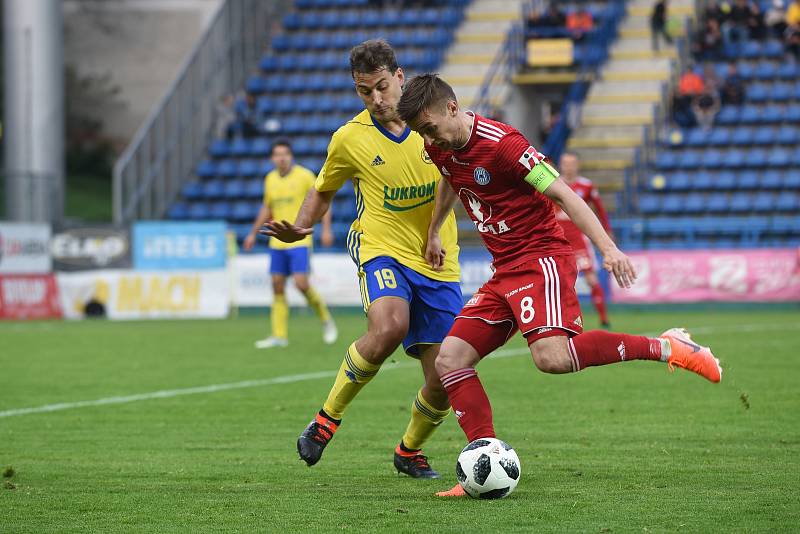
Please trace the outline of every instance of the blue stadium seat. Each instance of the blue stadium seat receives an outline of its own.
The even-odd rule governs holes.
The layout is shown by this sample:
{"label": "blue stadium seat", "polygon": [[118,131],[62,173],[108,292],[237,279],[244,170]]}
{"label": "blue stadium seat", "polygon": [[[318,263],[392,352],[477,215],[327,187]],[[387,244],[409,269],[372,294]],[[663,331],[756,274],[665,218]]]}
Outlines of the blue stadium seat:
{"label": "blue stadium seat", "polygon": [[381,25],[381,16],[379,11],[375,10],[368,10],[362,13],[361,22],[362,26],[369,28],[376,27]]}
{"label": "blue stadium seat", "polygon": [[798,210],[799,205],[797,193],[791,192],[784,192],[779,194],[775,202],[774,209],[780,212],[793,212]]}
{"label": "blue stadium seat", "polygon": [[298,63],[297,54],[291,54],[285,53],[277,56],[277,70],[288,72],[295,70]]}
{"label": "blue stadium seat", "polygon": [[695,214],[703,212],[705,208],[705,198],[703,194],[697,193],[690,193],[686,198],[684,208],[685,213]]}
{"label": "blue stadium seat", "polygon": [[694,147],[703,146],[708,143],[711,132],[705,129],[701,128],[693,128],[684,133],[684,142],[687,146]]}
{"label": "blue stadium seat", "polygon": [[772,211],[774,204],[774,197],[773,193],[767,192],[757,192],[753,198],[752,205],[752,209],[757,212],[768,212]]}
{"label": "blue stadium seat", "polygon": [[700,171],[692,175],[691,185],[692,183],[692,189],[697,190],[707,190],[712,188],[716,177],[707,171]]}
{"label": "blue stadium seat", "polygon": [[694,169],[699,167],[702,165],[701,156],[701,152],[693,150],[684,150],[678,158],[678,166],[683,169]]}
{"label": "blue stadium seat", "polygon": [[800,72],[796,63],[789,61],[785,61],[780,64],[776,73],[777,77],[782,79],[793,80],[797,78]]}
{"label": "blue stadium seat", "polygon": [[170,207],[167,213],[167,218],[175,220],[181,220],[188,219],[189,215],[189,205],[184,202],[174,202]]}
{"label": "blue stadium seat", "polygon": [[305,122],[303,117],[295,115],[291,115],[281,122],[281,130],[284,134],[293,135],[300,134],[304,132],[305,128]]}
{"label": "blue stadium seat", "polygon": [[189,200],[197,200],[203,198],[203,183],[199,181],[194,181],[184,185],[181,190],[181,196]]}
{"label": "blue stadium seat", "polygon": [[244,159],[239,161],[237,171],[237,175],[241,177],[250,177],[258,175],[258,162],[253,159]]}
{"label": "blue stadium seat", "polygon": [[714,146],[722,146],[726,145],[730,143],[731,131],[729,128],[721,127],[716,127],[711,130],[707,140],[707,144]]}
{"label": "blue stadium seat", "polygon": [[201,178],[210,178],[216,176],[217,171],[215,162],[212,160],[203,160],[198,166],[196,170],[197,176]]}
{"label": "blue stadium seat", "polygon": [[749,41],[745,41],[739,50],[739,56],[750,59],[759,57],[762,52],[761,42],[750,40]]}
{"label": "blue stadium seat", "polygon": [[639,198],[638,204],[640,212],[644,214],[650,214],[657,213],[660,209],[660,203],[658,195],[647,194],[645,195],[641,195]]}
{"label": "blue stadium seat", "polygon": [[691,188],[689,176],[686,172],[676,172],[671,174],[670,174],[666,182],[666,187],[671,191],[685,191]]}
{"label": "blue stadium seat", "polygon": [[275,103],[274,98],[267,96],[259,96],[256,102],[256,110],[259,115],[266,115],[275,112]]}
{"label": "blue stadium seat", "polygon": [[677,167],[678,163],[678,159],[673,152],[668,150],[664,150],[659,152],[656,157],[655,167],[660,170],[667,170],[672,169]]}
{"label": "blue stadium seat", "polygon": [[800,166],[800,147],[798,147],[791,153],[790,158],[790,164],[794,167]]}
{"label": "blue stadium seat", "polygon": [[232,156],[237,157],[247,156],[250,152],[250,141],[245,138],[234,138],[230,145],[230,151]]}
{"label": "blue stadium seat", "polygon": [[737,71],[739,75],[746,79],[752,78],[754,75],[754,68],[752,64],[748,62],[744,61],[739,61],[737,64]]}
{"label": "blue stadium seat", "polygon": [[222,158],[230,156],[230,151],[229,146],[226,140],[221,139],[217,139],[212,142],[209,148],[209,154],[214,158]]}
{"label": "blue stadium seat", "polygon": [[752,144],[757,145],[771,145],[775,140],[775,131],[771,127],[767,126],[761,126],[754,131],[753,134]]}
{"label": "blue stadium seat", "polygon": [[245,192],[245,184],[244,180],[240,179],[232,179],[225,182],[223,197],[230,199],[235,199],[244,196]]}
{"label": "blue stadium seat", "polygon": [[682,195],[674,194],[669,194],[662,196],[661,211],[666,214],[678,214],[683,212],[684,208],[684,198]]}
{"label": "blue stadium seat", "polygon": [[277,56],[271,55],[266,55],[261,58],[259,65],[259,69],[265,73],[275,72],[279,67],[279,61]]}
{"label": "blue stadium seat", "polygon": [[719,168],[725,165],[725,157],[723,153],[719,150],[715,149],[707,149],[704,153],[702,158],[704,166],[709,169],[714,169]]}
{"label": "blue stadium seat", "polygon": [[341,28],[350,29],[354,29],[360,25],[360,15],[358,11],[352,10],[348,10],[341,14],[340,17],[339,24]]}
{"label": "blue stadium seat", "polygon": [[299,113],[305,115],[312,113],[315,109],[316,105],[316,100],[313,98],[298,96],[295,100],[295,105],[294,112]]}
{"label": "blue stadium seat", "polygon": [[229,218],[232,212],[232,208],[230,203],[226,201],[219,201],[211,204],[209,212],[210,217],[213,219],[225,220]]}
{"label": "blue stadium seat", "polygon": [[763,189],[777,189],[782,187],[783,180],[783,176],[781,172],[777,170],[767,170],[760,174],[759,181],[759,186]]}
{"label": "blue stadium seat", "polygon": [[762,48],[762,54],[767,57],[774,58],[781,58],[785,52],[783,43],[779,40],[773,39],[765,42]]}
{"label": "blue stadium seat", "polygon": [[275,103],[275,107],[276,111],[280,113],[284,113],[288,114],[293,112],[295,107],[295,98],[291,95],[282,95],[276,99]]}
{"label": "blue stadium seat", "polygon": [[734,213],[743,213],[751,210],[752,200],[749,193],[741,192],[733,193],[729,200],[729,210]]}
{"label": "blue stadium seat", "polygon": [[752,124],[757,123],[761,121],[761,116],[759,108],[753,105],[748,104],[742,107],[740,111],[739,118],[739,122],[746,124]]}
{"label": "blue stadium seat", "polygon": [[387,9],[383,11],[382,21],[382,25],[390,28],[398,26],[403,23],[401,10],[396,9]]}
{"label": "blue stadium seat", "polygon": [[708,195],[706,205],[707,212],[716,213],[724,212],[728,210],[728,201],[727,196],[723,193],[713,193]]}
{"label": "blue stadium seat", "polygon": [[767,163],[769,167],[784,167],[790,164],[790,153],[786,149],[780,148],[773,148],[768,155]]}
{"label": "blue stadium seat", "polygon": [[218,198],[223,196],[224,189],[223,180],[221,179],[213,179],[208,181],[203,184],[203,197],[207,199],[211,199]]}
{"label": "blue stadium seat", "polygon": [[299,137],[294,140],[293,145],[293,152],[297,155],[307,155],[311,153],[312,147],[311,140],[307,137]]}
{"label": "blue stadium seat", "polygon": [[756,66],[754,74],[757,79],[762,80],[771,80],[777,77],[777,66],[770,62],[762,61]]}
{"label": "blue stadium seat", "polygon": [[739,121],[740,111],[740,107],[729,105],[727,105],[722,107],[722,108],[715,118],[715,123],[723,125],[729,125],[737,123]]}
{"label": "blue stadium seat", "polygon": [[311,151],[313,154],[324,155],[326,154],[329,140],[327,137],[319,136],[313,138],[312,143]]}
{"label": "blue stadium seat", "polygon": [[800,140],[800,134],[796,126],[782,125],[777,132],[775,140],[777,143],[790,145],[795,144]]}
{"label": "blue stadium seat", "polygon": [[259,161],[258,174],[259,176],[263,177],[274,169],[274,166],[270,159],[264,159]]}
{"label": "blue stadium seat", "polygon": [[237,164],[235,159],[225,159],[220,161],[217,167],[217,174],[222,177],[226,178],[235,176],[237,172],[238,168]]}
{"label": "blue stadium seat", "polygon": [[251,76],[247,81],[245,86],[245,90],[249,93],[256,95],[260,95],[262,93],[266,91],[266,80],[259,76]]}
{"label": "blue stadium seat", "polygon": [[743,166],[751,168],[763,168],[767,162],[767,153],[765,149],[761,148],[757,148],[749,150],[743,151],[744,159]]}
{"label": "blue stadium seat", "polygon": [[746,90],[746,95],[749,100],[757,103],[766,101],[769,97],[769,93],[766,85],[759,83],[755,83],[749,85]]}
{"label": "blue stadium seat", "polygon": [[734,128],[730,136],[730,143],[736,145],[748,145],[752,144],[753,140],[753,132],[752,128],[744,126]]}
{"label": "blue stadium seat", "polygon": [[800,122],[800,104],[791,104],[786,107],[783,115],[783,119],[788,122],[795,123]]}
{"label": "blue stadium seat", "polygon": [[[720,171],[713,179],[713,188],[717,190],[724,191],[729,191],[735,187],[736,179],[734,172],[730,171]],[[735,165],[732,167],[737,168],[742,165]]]}
{"label": "blue stadium seat", "polygon": [[264,86],[265,92],[270,93],[280,93],[284,91],[285,87],[285,81],[284,83],[285,76],[275,74],[270,76],[265,79]]}
{"label": "blue stadium seat", "polygon": [[256,178],[250,179],[245,182],[244,195],[246,198],[257,199],[263,197],[264,182],[263,178]]}
{"label": "blue stadium seat", "polygon": [[195,202],[190,205],[188,213],[188,217],[195,220],[210,219],[210,213],[208,204],[204,202]]}
{"label": "blue stadium seat", "polygon": [[254,219],[256,214],[252,213],[251,207],[249,202],[242,200],[235,202],[232,206],[230,214],[230,219],[238,221],[245,221]]}
{"label": "blue stadium seat", "polygon": [[760,118],[760,122],[763,123],[770,124],[782,122],[784,119],[784,109],[782,106],[774,104],[769,104],[761,110]]}
{"label": "blue stadium seat", "polygon": [[759,188],[759,177],[758,172],[754,171],[745,171],[737,174],[736,179],[736,188],[744,190],[753,190]]}
{"label": "blue stadium seat", "polygon": [[783,177],[782,185],[785,189],[795,191],[800,191],[800,170],[796,169],[791,169],[786,172]]}
{"label": "blue stadium seat", "polygon": [[793,88],[789,84],[781,83],[774,83],[770,89],[769,94],[770,99],[776,102],[783,102],[787,101],[793,97]]}

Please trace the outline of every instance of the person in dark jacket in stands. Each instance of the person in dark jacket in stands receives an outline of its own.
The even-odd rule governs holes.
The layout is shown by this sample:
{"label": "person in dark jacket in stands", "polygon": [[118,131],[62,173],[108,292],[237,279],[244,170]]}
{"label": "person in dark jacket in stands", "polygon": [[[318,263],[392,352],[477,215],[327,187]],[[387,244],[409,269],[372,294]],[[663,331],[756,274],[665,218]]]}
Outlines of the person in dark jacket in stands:
{"label": "person in dark jacket in stands", "polygon": [[663,37],[667,44],[672,44],[672,38],[668,33],[666,27],[668,3],[668,0],[659,0],[654,5],[650,20],[652,45],[654,51],[659,51],[659,36]]}

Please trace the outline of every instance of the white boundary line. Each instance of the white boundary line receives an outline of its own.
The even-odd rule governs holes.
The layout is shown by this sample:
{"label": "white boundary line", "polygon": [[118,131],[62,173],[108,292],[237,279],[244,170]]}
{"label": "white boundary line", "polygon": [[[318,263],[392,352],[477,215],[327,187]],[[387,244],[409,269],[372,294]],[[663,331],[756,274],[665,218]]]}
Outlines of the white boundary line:
{"label": "white boundary line", "polygon": [[[15,409],[0,411],[0,418],[59,411],[78,408],[119,404],[187,395],[212,393],[223,391],[277,385],[332,377],[336,376],[338,371],[322,371],[318,372],[280,376],[272,378],[210,385],[179,389],[165,390],[122,396],[108,397],[92,400],[51,404],[41,406]],[[698,327],[691,328],[691,333],[734,332],[745,332],[775,330],[800,330],[800,324],[795,323],[785,324],[768,324],[727,325]],[[517,349],[501,349],[488,356],[493,359],[517,356],[529,353],[529,349],[525,348]],[[385,365],[381,368],[381,372],[412,367],[416,367],[416,363],[410,362],[403,362],[396,364]],[[650,336],[659,335],[656,333],[645,333]]]}

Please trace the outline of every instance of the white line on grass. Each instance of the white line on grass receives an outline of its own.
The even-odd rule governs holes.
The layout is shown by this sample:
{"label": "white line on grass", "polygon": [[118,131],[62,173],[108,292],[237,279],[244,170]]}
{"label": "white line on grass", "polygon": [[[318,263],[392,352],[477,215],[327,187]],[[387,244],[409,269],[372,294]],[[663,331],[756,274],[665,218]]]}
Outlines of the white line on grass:
{"label": "white line on grass", "polygon": [[[168,398],[186,395],[203,394],[229,390],[250,388],[292,383],[323,378],[334,377],[338,371],[321,371],[319,372],[280,376],[268,379],[250,380],[231,383],[217,384],[180,389],[162,390],[146,393],[123,396],[116,396],[92,400],[51,404],[41,406],[15,409],[0,411],[0,418],[59,411],[78,408],[128,403],[155,399]],[[695,327],[691,329],[691,333],[734,332],[746,332],[770,330],[798,330],[798,323],[789,324],[764,324],[730,325]],[[529,350],[525,347],[516,349],[502,349],[491,354],[490,358],[501,358],[529,354]],[[395,369],[409,368],[417,365],[411,362],[402,362],[397,364],[386,365],[380,370],[384,372]],[[657,335],[655,332],[644,335]]]}

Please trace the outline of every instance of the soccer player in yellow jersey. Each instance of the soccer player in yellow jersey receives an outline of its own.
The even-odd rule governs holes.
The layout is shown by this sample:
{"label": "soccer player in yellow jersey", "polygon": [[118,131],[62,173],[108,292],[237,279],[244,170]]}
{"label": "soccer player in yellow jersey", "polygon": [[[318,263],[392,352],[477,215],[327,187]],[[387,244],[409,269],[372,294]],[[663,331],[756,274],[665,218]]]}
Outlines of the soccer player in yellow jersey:
{"label": "soccer player in yellow jersey", "polygon": [[[256,348],[286,347],[288,343],[288,323],[289,311],[285,294],[286,278],[291,275],[298,290],[302,292],[323,323],[323,341],[329,345],[337,340],[337,329],[325,304],[318,293],[309,283],[310,259],[312,240],[311,235],[292,243],[285,243],[274,238],[270,239],[270,270],[274,295],[271,316],[272,335],[255,343]],[[264,185],[263,203],[250,232],[243,243],[245,250],[252,250],[258,231],[265,222],[273,218],[277,219],[292,218],[296,216],[308,191],[313,187],[316,177],[310,170],[294,163],[291,145],[286,141],[278,141],[272,146],[271,159],[276,168],[265,176]],[[328,247],[333,243],[330,211],[323,218],[322,244]]]}
{"label": "soccer player in yellow jersey", "polygon": [[371,40],[356,46],[350,53],[351,72],[357,92],[366,108],[334,133],[328,149],[328,157],[294,224],[277,218],[266,225],[263,232],[289,243],[303,239],[327,210],[336,191],[348,180],[352,180],[356,194],[357,217],[351,227],[347,242],[350,255],[359,268],[359,284],[368,322],[367,331],[348,348],[332,388],[323,406],[296,442],[300,457],[310,466],[318,462],[326,446],[339,426],[346,408],[361,389],[375,376],[383,362],[402,343],[407,354],[420,360],[425,380],[413,403],[411,419],[394,455],[394,464],[398,471],[416,478],[439,478],[421,451],[422,446],[450,411],[449,403],[433,365],[441,343],[463,303],[459,282],[457,234],[454,213],[448,216],[441,232],[441,268],[433,269],[423,256],[440,173],[425,152],[422,138],[410,130],[398,117],[395,109],[401,95],[404,76],[391,47],[384,40]]}

